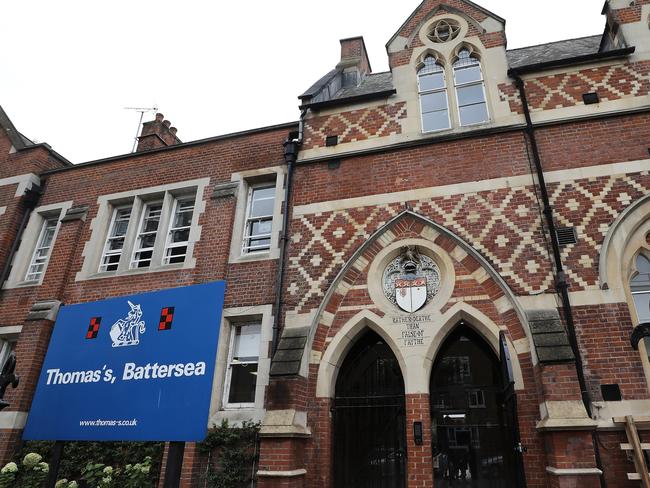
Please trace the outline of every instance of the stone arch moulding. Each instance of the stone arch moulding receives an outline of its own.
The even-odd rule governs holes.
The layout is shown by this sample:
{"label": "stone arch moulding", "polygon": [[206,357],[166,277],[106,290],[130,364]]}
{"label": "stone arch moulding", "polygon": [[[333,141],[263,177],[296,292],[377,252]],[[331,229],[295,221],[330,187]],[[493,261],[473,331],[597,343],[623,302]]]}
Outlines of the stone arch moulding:
{"label": "stone arch moulding", "polygon": [[[339,370],[350,349],[357,339],[368,329],[375,331],[383,338],[397,358],[405,384],[405,393],[428,393],[430,377],[436,354],[446,338],[462,320],[479,334],[490,346],[498,358],[499,354],[499,327],[484,314],[466,303],[459,302],[444,313],[441,319],[442,326],[435,334],[431,345],[424,358],[416,355],[404,356],[392,337],[379,324],[382,319],[369,310],[361,311],[349,320],[331,341],[321,359],[318,370],[316,382],[316,398],[333,398]],[[513,353],[511,357],[515,382],[515,390],[524,390],[523,376],[517,354]],[[514,346],[508,338],[508,347],[514,352]]]}
{"label": "stone arch moulding", "polygon": [[627,266],[624,262],[626,252],[634,236],[643,224],[650,221],[650,195],[646,195],[629,205],[613,222],[609,229],[601,247],[599,259],[599,280],[601,289],[616,292],[621,295],[621,301],[625,301],[624,292],[628,276],[624,275],[623,269]]}
{"label": "stone arch moulding", "polygon": [[339,369],[356,340],[364,334],[366,330],[372,330],[382,337],[394,354],[398,361],[405,384],[405,389],[409,391],[406,384],[407,374],[407,364],[399,348],[384,328],[378,325],[382,319],[369,310],[363,310],[350,319],[334,338],[325,351],[319,365],[316,389],[316,397],[333,397]]}
{"label": "stone arch moulding", "polygon": [[461,20],[462,29],[458,38],[465,37],[472,25],[478,32],[482,34],[486,32],[485,28],[477,21],[469,15],[461,10],[450,5],[443,3],[428,13],[418,24],[414,29],[408,39],[408,46],[412,45],[416,36],[420,36],[420,38],[426,46],[427,42],[422,38],[421,34],[435,21],[448,17],[454,18],[454,20]]}
{"label": "stone arch moulding", "polygon": [[[451,240],[459,250],[474,258],[489,277],[493,279],[504,295],[503,299],[507,302],[516,315],[530,344],[533,344],[530,328],[524,311],[514,294],[502,277],[483,256],[464,240],[448,229],[421,215],[409,210],[405,210],[386,222],[370,236],[362,246],[358,248],[343,266],[324,295],[322,300],[311,322],[309,332],[301,360],[300,375],[308,377],[309,363],[314,340],[319,324],[327,322],[333,318],[332,314],[326,311],[326,307],[339,288],[344,289],[342,281],[347,272],[354,266],[367,260],[362,256],[366,250],[386,234],[395,225],[401,220],[409,217],[423,224],[425,229],[423,237],[428,233],[432,241],[436,236],[441,235]],[[536,351],[531,347],[530,352],[533,365],[537,363]],[[516,353],[513,347],[513,357]]]}

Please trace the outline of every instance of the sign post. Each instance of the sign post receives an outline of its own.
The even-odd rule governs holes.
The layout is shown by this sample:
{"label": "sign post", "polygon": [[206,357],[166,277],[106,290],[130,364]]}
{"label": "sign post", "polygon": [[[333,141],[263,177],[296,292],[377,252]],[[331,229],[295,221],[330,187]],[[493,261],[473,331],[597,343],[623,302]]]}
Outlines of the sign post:
{"label": "sign post", "polygon": [[210,401],[225,289],[225,281],[214,282],[61,307],[51,338],[23,436],[24,440],[89,441],[170,441],[170,452],[186,441],[202,441],[207,432]]}

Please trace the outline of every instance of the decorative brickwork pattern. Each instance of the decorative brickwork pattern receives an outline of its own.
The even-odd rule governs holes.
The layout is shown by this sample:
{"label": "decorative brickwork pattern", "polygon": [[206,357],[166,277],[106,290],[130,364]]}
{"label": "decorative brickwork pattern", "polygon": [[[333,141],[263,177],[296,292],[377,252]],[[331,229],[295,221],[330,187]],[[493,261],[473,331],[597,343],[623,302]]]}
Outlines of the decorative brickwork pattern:
{"label": "decorative brickwork pattern", "polygon": [[393,134],[400,134],[402,129],[401,122],[407,115],[405,102],[400,102],[395,104],[391,104],[351,111],[325,116],[319,116],[307,120],[305,124],[305,141],[303,145],[303,149],[312,149],[325,146],[327,136],[338,135],[338,143],[346,143],[387,136]]}
{"label": "decorative brickwork pattern", "polygon": [[[554,285],[547,243],[542,233],[538,202],[533,187],[516,187],[483,192],[463,194],[410,202],[416,212],[451,230],[465,240],[487,258],[518,295],[550,291]],[[294,311],[302,313],[318,307],[323,296],[346,261],[378,229],[404,209],[404,204],[386,204],[300,216],[293,221],[291,254],[289,258],[288,303]],[[616,175],[563,182],[549,185],[551,200],[560,225],[577,227],[578,243],[564,247],[562,251],[572,291],[598,288],[598,252],[611,223],[629,204],[647,193],[650,188],[650,177],[648,172],[626,175]]]}
{"label": "decorative brickwork pattern", "polygon": [[[528,101],[531,111],[539,111],[570,107],[584,104],[582,97],[583,93],[597,92],[601,101],[609,101],[632,97],[643,96],[650,94],[650,61],[621,64],[586,69],[553,75],[543,76],[525,81]],[[508,101],[512,112],[522,114],[523,110],[517,88],[512,84],[500,84],[499,88],[501,101]]]}

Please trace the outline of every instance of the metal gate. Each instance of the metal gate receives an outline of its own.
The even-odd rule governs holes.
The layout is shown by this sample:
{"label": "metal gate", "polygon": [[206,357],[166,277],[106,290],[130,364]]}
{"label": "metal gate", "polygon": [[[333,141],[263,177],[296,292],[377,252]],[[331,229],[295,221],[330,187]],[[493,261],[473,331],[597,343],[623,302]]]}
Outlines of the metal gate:
{"label": "metal gate", "polygon": [[489,346],[479,335],[466,325],[460,324],[449,336],[440,349],[433,368],[430,387],[432,419],[435,487],[440,488],[456,487],[471,488],[525,488],[523,472],[517,458],[522,454],[514,449],[520,448],[516,417],[516,400],[509,357],[505,338],[501,339],[500,361]]}
{"label": "metal gate", "polygon": [[406,444],[404,383],[398,362],[391,350],[376,333],[369,331],[351,348],[338,374],[333,412],[334,434],[333,456],[334,464],[334,487],[339,488],[404,488],[406,484]]}

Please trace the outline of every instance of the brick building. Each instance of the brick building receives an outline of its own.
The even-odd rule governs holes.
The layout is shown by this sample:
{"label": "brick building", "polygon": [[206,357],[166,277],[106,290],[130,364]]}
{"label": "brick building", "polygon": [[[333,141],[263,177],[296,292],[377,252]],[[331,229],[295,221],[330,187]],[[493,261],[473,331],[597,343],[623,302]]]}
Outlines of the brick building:
{"label": "brick building", "polygon": [[[642,324],[650,321],[650,0],[606,1],[604,34],[507,51],[504,19],[467,0],[425,0],[387,42],[390,72],[373,74],[362,37],[341,40],[341,61],[302,95],[298,122],[184,143],[161,114],[143,126],[137,153],[72,166],[46,145],[30,143],[0,111],[0,259],[4,286],[0,295],[2,355],[15,348],[22,385],[6,394],[11,406],[0,414],[0,452],[6,460],[19,440],[59,305],[222,279],[228,283],[211,407],[211,420],[262,420],[257,478],[259,487],[640,486],[632,475],[644,458],[635,455],[620,418],[630,416],[644,441],[650,414],[650,364]],[[190,487],[203,462],[189,446],[185,454],[184,481]]]}

